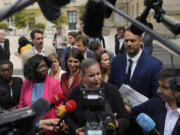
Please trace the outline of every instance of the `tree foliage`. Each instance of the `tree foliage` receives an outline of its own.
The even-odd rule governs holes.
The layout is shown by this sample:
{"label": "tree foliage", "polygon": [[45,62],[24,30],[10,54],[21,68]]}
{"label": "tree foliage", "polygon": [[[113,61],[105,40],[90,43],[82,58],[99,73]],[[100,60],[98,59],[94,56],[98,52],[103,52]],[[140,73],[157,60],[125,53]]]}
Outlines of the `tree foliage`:
{"label": "tree foliage", "polygon": [[64,15],[62,15],[56,20],[51,22],[56,26],[69,24],[68,23],[68,17]]}
{"label": "tree foliage", "polygon": [[23,10],[19,12],[14,15],[14,22],[16,27],[22,29],[20,28],[24,28],[27,27],[28,21],[28,15],[26,11],[27,10]]}
{"label": "tree foliage", "polygon": [[9,27],[7,23],[0,23],[0,29],[8,30]]}
{"label": "tree foliage", "polygon": [[79,10],[80,12],[79,19],[82,23],[84,20],[84,16],[86,8],[86,5],[81,5],[83,6],[80,6]]}
{"label": "tree foliage", "polygon": [[34,25],[33,28],[34,29],[40,29],[44,30],[46,27],[44,23],[38,23]]}

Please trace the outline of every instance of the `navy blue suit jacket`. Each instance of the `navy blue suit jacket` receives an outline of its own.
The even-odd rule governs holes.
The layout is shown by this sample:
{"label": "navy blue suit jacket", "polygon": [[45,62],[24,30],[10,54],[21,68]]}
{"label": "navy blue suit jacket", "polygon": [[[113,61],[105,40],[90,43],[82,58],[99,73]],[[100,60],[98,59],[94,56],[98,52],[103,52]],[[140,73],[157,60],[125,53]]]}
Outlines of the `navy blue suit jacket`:
{"label": "navy blue suit jacket", "polygon": [[[158,78],[157,76],[159,72],[162,68],[162,62],[161,62],[155,58],[146,54],[143,51],[138,61],[134,72],[129,84],[133,89],[146,96],[149,98],[151,98],[153,94],[155,94],[158,87]],[[109,78],[109,83],[113,84],[117,86],[117,88],[120,88],[122,84],[127,84],[126,71],[127,60],[126,53],[123,53],[123,54],[116,56],[113,61]]]}
{"label": "navy blue suit jacket", "polygon": [[[162,135],[164,134],[165,121],[166,117],[167,110],[165,105],[165,101],[164,103],[161,98],[157,96],[154,97],[150,100],[138,106],[133,108],[132,110],[135,115],[139,115],[138,114],[143,112],[150,116],[154,121],[156,124],[156,128],[159,132]],[[180,135],[177,133],[180,132],[178,129],[180,125],[180,117],[179,117],[177,122],[176,123],[176,124],[172,133],[172,135]]]}

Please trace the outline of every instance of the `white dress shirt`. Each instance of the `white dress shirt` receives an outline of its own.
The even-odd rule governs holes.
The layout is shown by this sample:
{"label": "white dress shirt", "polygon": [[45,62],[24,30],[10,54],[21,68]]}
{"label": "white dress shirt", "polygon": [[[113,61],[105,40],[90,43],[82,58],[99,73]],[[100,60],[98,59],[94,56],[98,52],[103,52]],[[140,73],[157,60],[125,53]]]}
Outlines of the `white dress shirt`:
{"label": "white dress shirt", "polygon": [[57,35],[56,39],[57,43],[56,48],[59,49],[63,49],[63,47],[61,43],[62,41],[62,36],[60,35],[61,36]]}
{"label": "white dress shirt", "polygon": [[129,57],[127,53],[126,52],[127,59],[126,73],[127,75],[129,65],[129,61],[128,60],[131,59],[133,61],[131,69],[131,73],[130,78],[131,79],[135,70],[137,63],[142,53],[142,50],[140,50],[140,52],[134,57],[133,58]]}
{"label": "white dress shirt", "polygon": [[177,110],[172,110],[170,106],[169,107],[168,103],[166,103],[166,107],[167,111],[165,122],[164,131],[164,135],[171,135],[173,131],[177,121],[178,121],[178,119],[180,115],[180,108],[176,109]]}
{"label": "white dress shirt", "polygon": [[40,53],[37,51],[35,47],[34,46],[34,50],[35,54],[39,54],[40,55],[45,56],[45,51],[43,47]]}
{"label": "white dress shirt", "polygon": [[0,45],[4,50],[4,43],[0,43]]}
{"label": "white dress shirt", "polygon": [[124,42],[124,39],[119,39],[119,49],[120,51],[122,47]]}

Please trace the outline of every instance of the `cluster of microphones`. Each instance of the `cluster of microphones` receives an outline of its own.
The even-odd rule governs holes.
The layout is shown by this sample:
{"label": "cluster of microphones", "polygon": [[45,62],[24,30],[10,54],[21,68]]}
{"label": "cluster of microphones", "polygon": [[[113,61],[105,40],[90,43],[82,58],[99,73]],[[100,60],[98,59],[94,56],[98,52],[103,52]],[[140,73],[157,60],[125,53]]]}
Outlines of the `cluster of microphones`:
{"label": "cluster of microphones", "polygon": [[[16,134],[29,134],[35,131],[35,127],[36,129],[39,122],[43,115],[47,112],[52,108],[57,105],[61,104],[64,100],[64,96],[60,93],[59,93],[52,97],[52,103],[49,103],[46,99],[42,98],[39,99],[33,103],[28,107],[26,107],[14,110],[11,110],[0,114],[0,134],[4,134],[5,135],[12,132]],[[73,100],[68,100],[65,105],[60,105],[57,110],[58,110],[57,113],[58,118],[60,119],[58,125],[60,124],[66,115],[67,113],[65,112],[73,112],[76,108],[77,105],[75,101]]]}
{"label": "cluster of microphones", "polygon": [[[19,133],[17,134],[26,134],[27,132],[31,133],[29,126],[33,127],[30,129],[32,130],[34,126],[35,128],[36,123],[39,122],[43,115],[56,105],[59,105],[64,99],[63,95],[61,94],[57,94],[52,98],[52,102],[50,105],[48,101],[43,98],[41,98],[32,104],[31,105],[30,107],[26,107],[10,111],[0,114],[0,134],[5,134],[15,129],[17,129],[15,131]],[[149,116],[144,113],[142,113],[137,116],[136,121],[141,128],[146,132],[149,133],[149,132],[153,132],[153,134],[160,135],[156,129],[155,128],[156,124],[155,123]],[[63,121],[67,114],[72,112],[76,109],[77,105],[77,104],[74,100],[70,100],[66,102],[65,105],[60,105],[57,110],[57,115],[59,119],[59,120],[58,124],[54,126],[54,128],[53,133],[54,131],[56,126],[59,126],[62,121]]]}

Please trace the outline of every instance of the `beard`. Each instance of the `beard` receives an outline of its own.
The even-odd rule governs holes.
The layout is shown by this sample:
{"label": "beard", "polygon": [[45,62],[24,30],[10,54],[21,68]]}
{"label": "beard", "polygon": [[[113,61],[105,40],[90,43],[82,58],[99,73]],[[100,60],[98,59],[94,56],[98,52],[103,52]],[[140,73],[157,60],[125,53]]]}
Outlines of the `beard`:
{"label": "beard", "polygon": [[[140,49],[138,48],[133,48],[130,46],[126,47],[125,49],[129,56],[133,57],[137,55]],[[131,49],[131,51],[128,50]],[[133,50],[133,51],[132,52],[132,50]]]}

